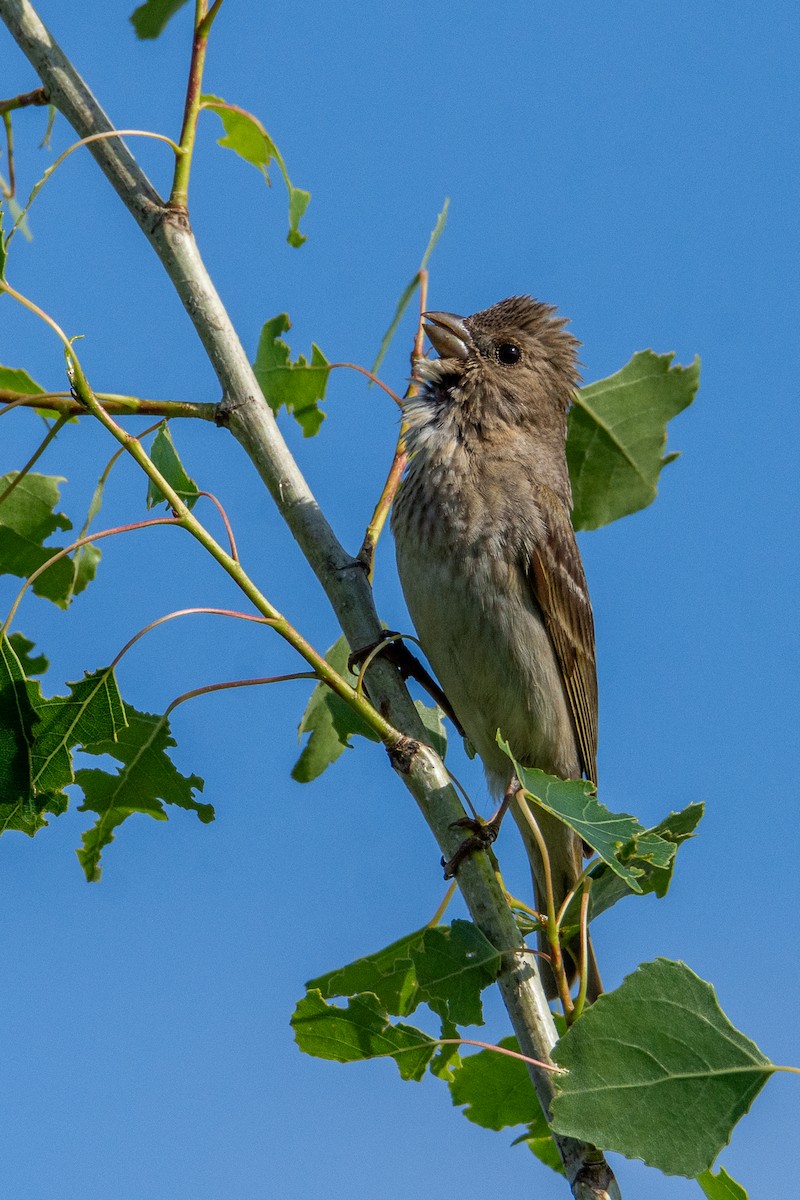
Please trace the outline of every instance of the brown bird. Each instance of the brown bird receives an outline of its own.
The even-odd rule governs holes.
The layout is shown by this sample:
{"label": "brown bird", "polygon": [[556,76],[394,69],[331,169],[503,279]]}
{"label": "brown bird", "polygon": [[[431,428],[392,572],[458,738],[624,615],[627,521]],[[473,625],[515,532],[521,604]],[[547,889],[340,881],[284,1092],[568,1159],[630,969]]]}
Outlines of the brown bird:
{"label": "brown bird", "polygon": [[[572,495],[565,454],[566,416],[578,378],[576,341],[552,307],[529,297],[512,297],[467,318],[444,312],[425,313],[425,331],[441,358],[416,362],[420,392],[404,404],[408,467],[395,502],[392,520],[400,578],[408,607],[425,652],[465,733],[481,758],[492,794],[502,797],[513,777],[511,765],[494,740],[499,729],[519,762],[566,779],[586,777],[596,782],[597,689],[593,616],[583,569],[570,518]],[[582,871],[583,847],[579,836],[538,807],[534,814],[549,851],[556,911]],[[526,803],[519,794],[512,807],[530,858],[538,909],[545,909],[542,857],[520,807]],[[594,960],[590,953],[590,996],[601,990]],[[575,976],[575,945],[564,955],[569,975]],[[546,966],[541,973],[549,995],[555,994],[554,979]]]}

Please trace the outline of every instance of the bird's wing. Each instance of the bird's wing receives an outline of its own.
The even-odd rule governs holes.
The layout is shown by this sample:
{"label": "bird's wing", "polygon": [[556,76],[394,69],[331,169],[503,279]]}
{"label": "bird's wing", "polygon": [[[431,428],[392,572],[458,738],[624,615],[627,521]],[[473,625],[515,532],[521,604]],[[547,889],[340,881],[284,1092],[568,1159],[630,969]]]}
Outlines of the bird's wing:
{"label": "bird's wing", "polygon": [[553,494],[543,511],[546,515],[544,539],[531,551],[529,578],[556,653],[575,727],[584,774],[595,783],[597,775],[598,697],[593,616],[584,572],[569,515]]}

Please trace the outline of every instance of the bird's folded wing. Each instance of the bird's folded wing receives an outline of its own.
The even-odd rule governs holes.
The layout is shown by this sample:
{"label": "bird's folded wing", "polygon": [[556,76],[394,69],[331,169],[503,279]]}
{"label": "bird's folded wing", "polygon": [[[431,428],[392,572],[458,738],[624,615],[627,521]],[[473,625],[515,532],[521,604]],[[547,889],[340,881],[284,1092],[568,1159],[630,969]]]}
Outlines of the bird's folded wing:
{"label": "bird's folded wing", "polygon": [[545,536],[531,551],[529,577],[536,600],[541,610],[557,656],[574,722],[583,769],[586,776],[596,783],[598,707],[594,622],[585,576],[570,519],[562,504],[553,495],[544,510],[547,514]]}

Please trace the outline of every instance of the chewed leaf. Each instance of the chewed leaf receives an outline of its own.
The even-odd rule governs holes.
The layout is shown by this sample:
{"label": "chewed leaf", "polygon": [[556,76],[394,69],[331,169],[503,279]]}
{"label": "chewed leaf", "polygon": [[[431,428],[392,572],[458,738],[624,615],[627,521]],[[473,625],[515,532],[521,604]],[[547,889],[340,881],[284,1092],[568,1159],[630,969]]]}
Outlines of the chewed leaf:
{"label": "chewed leaf", "polygon": [[699,385],[700,364],[697,358],[689,368],[673,364],[674,354],[657,355],[650,350],[637,353],[621,371],[577,391],[568,421],[567,456],[573,492],[573,523],[576,529],[593,529],[646,507],[655,499],[661,469],[678,455],[664,456],[667,422],[692,403]]}
{"label": "chewed leaf", "polygon": [[202,822],[207,823],[215,818],[212,805],[198,803],[193,794],[202,790],[203,781],[195,775],[185,777],[177,769],[165,751],[176,742],[171,738],[168,718],[137,711],[125,705],[127,727],[119,732],[115,741],[97,741],[85,747],[91,754],[109,754],[122,764],[118,772],[113,775],[100,770],[83,769],[76,772],[76,782],[83,788],[84,800],[78,811],[94,811],[98,816],[97,822],[83,837],[83,846],[77,853],[88,881],[97,881],[100,877],[100,858],[102,851],[113,839],[115,829],[130,816],[140,812],[161,821],[168,818],[163,805],[173,805],[196,813]]}
{"label": "chewed leaf", "polygon": [[634,839],[643,839],[644,857],[665,870],[675,853],[675,844],[651,831],[646,831],[634,816],[623,813],[613,813],[596,799],[594,784],[584,780],[563,780],[535,769],[521,767],[513,757],[507,744],[498,734],[497,743],[513,762],[519,780],[528,796],[573,829],[634,892],[643,892],[638,878],[643,872],[643,868],[625,861],[620,851]]}
{"label": "chewed leaf", "polygon": [[269,184],[268,168],[273,160],[277,163],[283,177],[289,197],[289,232],[286,239],[293,247],[300,247],[307,239],[299,230],[299,222],[308,207],[310,193],[294,186],[291,181],[282,155],[259,119],[249,112],[218,97],[209,94],[201,96],[201,107],[216,113],[222,122],[226,135],[217,141],[219,145],[231,149],[246,161],[260,170]]}
{"label": "chewed leaf", "polygon": [[403,1079],[420,1080],[438,1047],[436,1041],[420,1030],[404,1024],[392,1025],[376,996],[366,993],[350,997],[346,1010],[327,1004],[318,991],[310,991],[298,1004],[291,1021],[299,1048],[312,1056],[342,1062],[350,1062],[389,1057],[395,1060]]}
{"label": "chewed leaf", "polygon": [[254,372],[268,403],[276,415],[283,406],[292,414],[301,426],[306,437],[314,436],[318,432],[325,415],[318,406],[324,398],[330,369],[328,361],[320,349],[313,342],[310,362],[301,353],[295,362],[291,362],[289,346],[280,336],[292,327],[287,313],[282,313],[266,322],[262,328],[254,364]]}

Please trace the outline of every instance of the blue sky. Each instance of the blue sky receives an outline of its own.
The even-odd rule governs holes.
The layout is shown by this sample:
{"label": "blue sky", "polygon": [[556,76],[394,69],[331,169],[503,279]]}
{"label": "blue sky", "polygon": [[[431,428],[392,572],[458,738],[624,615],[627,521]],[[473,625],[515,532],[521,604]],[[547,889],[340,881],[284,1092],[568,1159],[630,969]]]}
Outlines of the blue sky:
{"label": "blue sky", "polygon": [[[285,192],[215,146],[219,122],[207,116],[193,173],[192,220],[201,248],[245,345],[254,352],[262,321],[288,310],[295,354],[317,341],[330,359],[369,363],[447,194],[451,217],[432,264],[430,306],[467,314],[518,291],[557,303],[581,341],[586,381],[610,374],[644,347],[704,361],[700,397],[670,428],[670,448],[680,450],[651,509],[580,539],[599,630],[601,797],[650,823],[696,799],[708,805],[699,838],[684,849],[670,897],[626,902],[601,919],[594,933],[607,987],[657,954],[683,960],[716,986],[724,1010],[775,1062],[800,1064],[796,900],[797,604],[796,331],[798,307],[797,8],[773,0],[755,8],[704,3],[497,5],[234,4],[228,0],[214,30],[205,88],[259,114],[283,153],[295,183],[313,192],[301,250],[285,245]],[[437,1081],[403,1085],[389,1062],[342,1067],[300,1056],[287,1022],[306,979],[391,941],[430,918],[443,893],[436,845],[376,746],[358,746],[317,783],[303,788],[289,779],[306,684],[199,699],[176,714],[177,765],[204,777],[215,825],[181,813],[166,824],[133,819],[106,853],[103,883],[86,885],[73,853],[86,819],[73,810],[31,841],[13,834],[0,842],[5,1043],[0,1055],[4,1191],[23,1200],[97,1197],[201,1200],[409,1195],[564,1194],[563,1184],[501,1135],[468,1125]],[[43,191],[32,212],[33,245],[16,244],[9,277],[75,335],[95,389],[214,402],[217,382],[154,256],[87,155],[74,155]],[[27,600],[17,624],[51,656],[50,690],[109,660],[133,632],[162,613],[195,604],[237,605],[236,594],[187,539],[170,530],[107,543],[98,582],[65,614]],[[43,0],[38,9],[118,125],[178,133],[188,49],[188,8],[155,44],[135,41],[124,5]],[[191,474],[226,503],[245,560],[270,598],[323,649],[338,635],[330,610],[239,447],[226,433],[182,422],[173,433]],[[357,548],[391,456],[398,415],[381,392],[340,371],[330,383],[323,433],[310,442],[286,421],[287,439],[345,546]],[[158,712],[179,692],[217,680],[297,669],[291,652],[259,630],[197,616],[156,631],[128,656],[120,675],[127,700]],[[758,1198],[781,1194],[778,1151],[796,1139],[797,1081],[773,1079],[720,1160]],[[68,476],[63,505],[78,524],[112,445],[85,421],[65,431],[41,469]],[[41,324],[2,302],[0,359],[57,388],[64,377],[60,349]],[[19,188],[24,194],[47,165],[41,111],[16,115]],[[624,1195],[699,1197],[696,1185],[616,1159]],[[121,465],[106,499],[104,524],[142,518],[145,489],[132,466]],[[384,621],[408,629],[389,538],[380,546],[376,594]],[[0,473],[20,464],[37,442],[33,419],[3,419]],[[4,96],[35,87],[35,77],[3,30],[0,45]],[[510,824],[498,844],[506,879],[523,895],[528,876]],[[408,373],[409,320],[383,366],[383,378],[400,390]],[[134,147],[161,191],[169,187],[169,151],[144,141]],[[499,1002],[488,1001],[487,1037],[507,1032]],[[480,773],[465,771],[471,792],[486,812]],[[74,139],[59,119],[54,148]],[[7,577],[0,585],[5,606],[17,589]]]}

